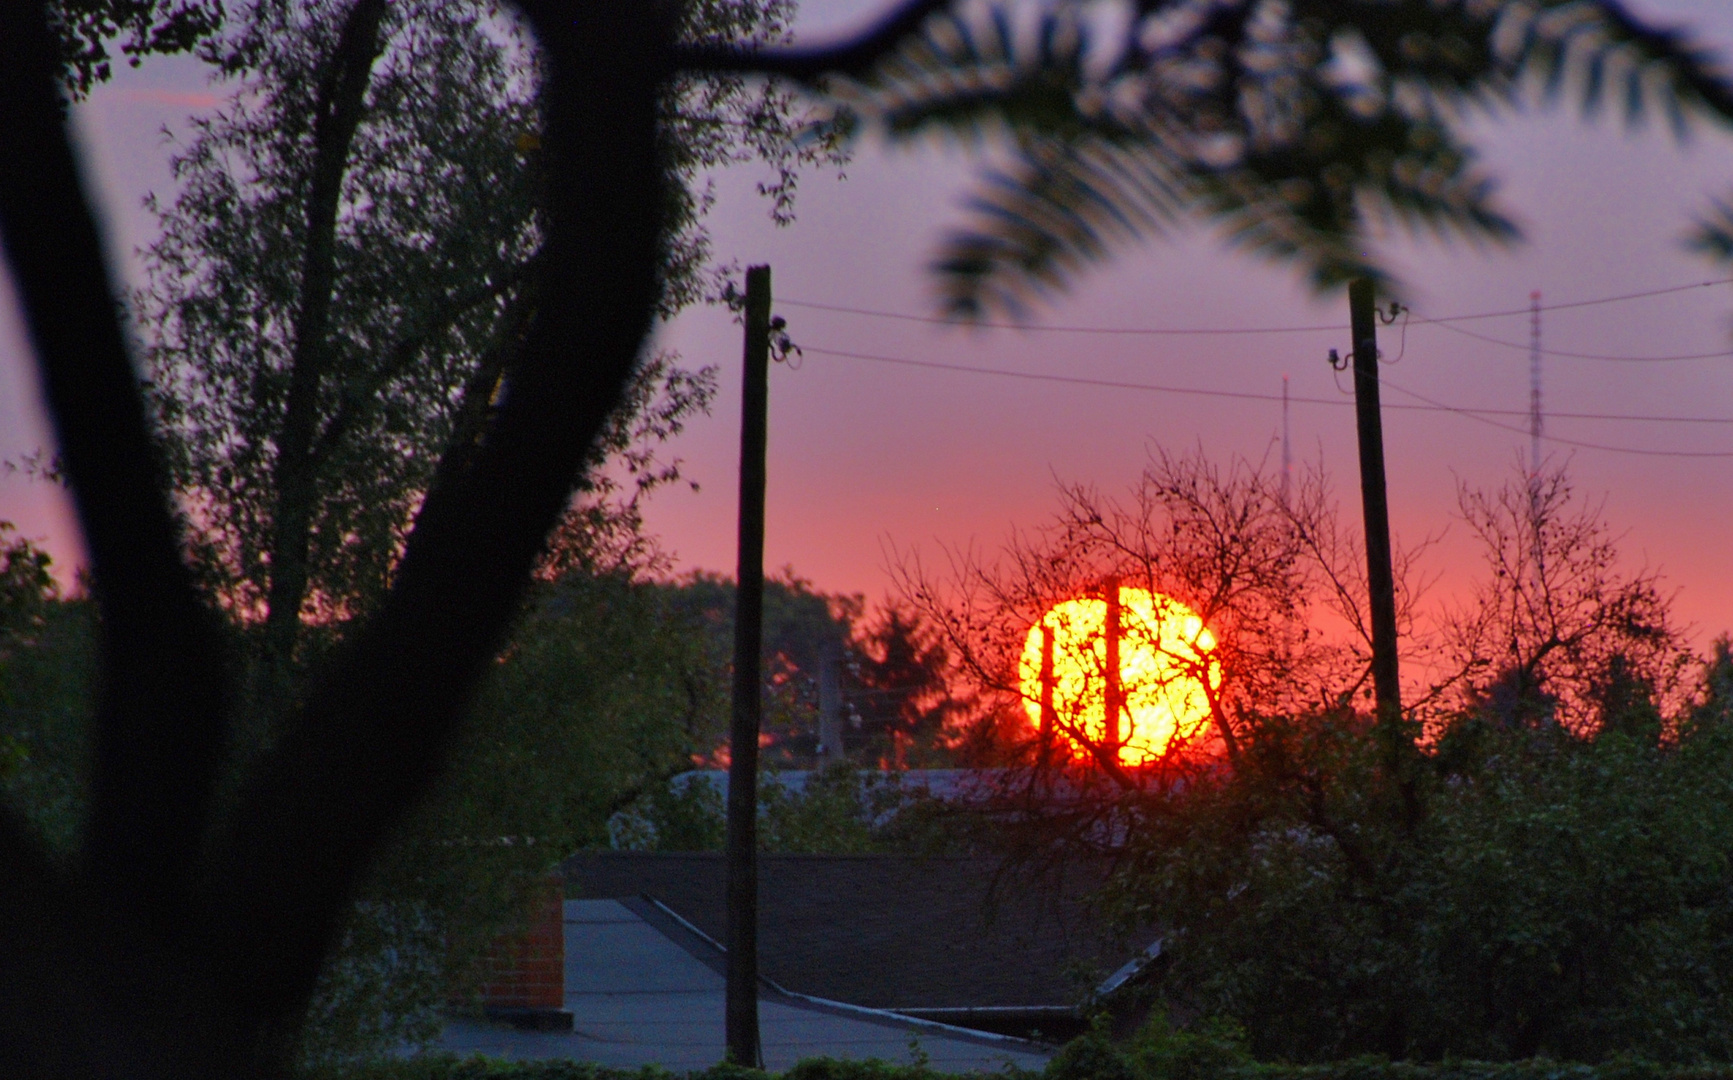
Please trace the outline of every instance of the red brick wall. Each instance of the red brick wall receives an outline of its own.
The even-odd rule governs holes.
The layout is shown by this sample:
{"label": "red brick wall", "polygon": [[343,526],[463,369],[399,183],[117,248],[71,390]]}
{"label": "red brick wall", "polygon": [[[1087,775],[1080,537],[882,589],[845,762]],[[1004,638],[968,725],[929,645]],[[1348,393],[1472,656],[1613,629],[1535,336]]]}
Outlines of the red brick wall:
{"label": "red brick wall", "polygon": [[484,963],[481,990],[483,1006],[497,1008],[561,1009],[564,1004],[564,939],[562,889],[559,879],[550,879],[542,884],[533,898],[531,916],[527,929],[521,933],[503,935],[494,942]]}

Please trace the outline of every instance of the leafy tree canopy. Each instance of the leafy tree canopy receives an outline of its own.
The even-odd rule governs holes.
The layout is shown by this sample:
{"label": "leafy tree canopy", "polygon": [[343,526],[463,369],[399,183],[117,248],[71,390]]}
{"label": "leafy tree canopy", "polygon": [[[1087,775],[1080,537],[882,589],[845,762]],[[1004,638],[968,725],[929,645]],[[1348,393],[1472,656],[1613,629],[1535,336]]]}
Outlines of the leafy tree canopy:
{"label": "leafy tree canopy", "polygon": [[145,56],[190,52],[216,32],[224,20],[223,0],[61,0],[50,7],[60,39],[66,89],[76,98],[86,96],[94,85],[111,77],[113,58],[109,50],[118,39],[121,53],[131,66],[137,67]]}
{"label": "leafy tree canopy", "polygon": [[[172,205],[154,202],[164,234],[148,251],[150,282],[135,298],[156,411],[187,522],[192,554],[208,585],[235,618],[265,621],[269,649],[288,656],[300,622],[336,624],[370,608],[384,592],[424,494],[441,478],[461,473],[506,393],[522,331],[541,304],[563,302],[542,292],[538,258],[543,240],[540,75],[531,39],[488,5],[400,3],[381,10],[359,75],[344,81],[333,62],[348,9],[263,0],[244,9],[199,51],[235,89],[225,108],[196,122],[194,139],[173,160],[178,191]],[[728,268],[713,268],[702,217],[711,202],[705,172],[732,161],[761,160],[774,172],[764,190],[779,221],[791,215],[797,167],[831,159],[828,142],[796,142],[798,115],[785,91],[726,75],[674,79],[661,96],[662,145],[670,178],[661,305],[664,316],[716,289]],[[591,455],[571,529],[631,533],[635,496],[678,475],[652,448],[710,400],[712,373],[684,371],[670,353],[647,356]],[[786,3],[708,0],[683,7],[682,31],[695,41],[766,42],[786,33]]]}
{"label": "leafy tree canopy", "polygon": [[[983,740],[981,708],[952,680],[954,655],[932,627],[912,607],[891,603],[869,613],[863,597],[822,593],[789,568],[765,582],[763,654],[766,747],[761,751],[772,768],[807,768],[825,764],[818,755],[821,684],[827,665],[835,677],[846,758],[858,766],[892,769],[978,763],[989,757],[991,738]],[[732,653],[734,583],[716,575],[697,574],[665,586],[672,607],[691,616],[705,631],[705,646],[719,679],[725,675]]]}

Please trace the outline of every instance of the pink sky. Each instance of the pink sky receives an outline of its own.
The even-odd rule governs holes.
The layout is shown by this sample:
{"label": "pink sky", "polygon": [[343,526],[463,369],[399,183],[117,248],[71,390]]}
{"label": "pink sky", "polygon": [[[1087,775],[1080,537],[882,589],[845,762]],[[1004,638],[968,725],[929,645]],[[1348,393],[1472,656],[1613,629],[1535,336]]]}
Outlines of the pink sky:
{"label": "pink sky", "polygon": [[[958,365],[1182,387],[1278,394],[1287,373],[1295,398],[1340,398],[1324,354],[1347,346],[1345,297],[1313,298],[1294,271],[1227,251],[1205,225],[1128,250],[1035,316],[1041,323],[1099,327],[1224,328],[1341,324],[1342,330],[1262,336],[1126,337],[957,328],[824,312],[793,300],[926,316],[934,305],[924,262],[966,195],[974,167],[961,150],[931,144],[889,149],[869,140],[841,179],[807,176],[793,227],[774,229],[751,193],[755,170],[722,176],[712,228],[721,259],[772,264],[778,307],[797,343],[816,348]],[[884,595],[890,548],[941,560],[945,547],[995,548],[1012,528],[1039,525],[1052,510],[1055,478],[1124,492],[1154,445],[1260,458],[1280,435],[1279,404],[1005,379],[838,358],[811,351],[797,370],[778,366],[771,376],[767,565],[790,565],[825,589]],[[1486,161],[1528,240],[1513,251],[1481,251],[1398,235],[1382,243],[1421,317],[1524,307],[1534,288],[1552,305],[1733,276],[1682,250],[1678,239],[1708,196],[1733,189],[1733,133],[1704,129],[1684,148],[1655,127],[1632,133],[1607,118],[1588,124],[1566,108],[1476,122]],[[1706,639],[1733,628],[1733,576],[1726,569],[1733,530],[1733,457],[1654,457],[1551,445],[1548,454],[1568,457],[1580,492],[1603,505],[1631,563],[1659,567],[1678,591],[1677,612]],[[1444,534],[1431,559],[1445,600],[1466,586],[1474,555],[1453,515],[1457,485],[1496,486],[1527,447],[1527,437],[1448,413],[1387,411],[1385,419],[1392,521],[1400,540]],[[648,520],[683,566],[733,571],[740,336],[724,312],[693,310],[660,334],[690,365],[719,364],[724,385],[713,415],[693,424],[675,449],[702,490],[658,494]],[[78,117],[115,235],[117,261],[151,234],[137,202],[147,190],[168,190],[159,126],[178,121],[205,88],[196,64],[159,60],[99,91]],[[1546,357],[1547,411],[1733,419],[1733,357],[1651,364]],[[1733,284],[1642,300],[1547,312],[1545,347],[1570,352],[1658,356],[1733,350]],[[1401,362],[1385,369],[1387,405],[1412,402],[1397,386],[1452,405],[1523,410],[1528,398],[1528,355],[1429,326],[1410,325]],[[1548,432],[1577,441],[1640,449],[1733,454],[1733,424],[1549,419]],[[46,441],[14,316],[0,309],[0,456],[12,458]],[[1351,518],[1357,518],[1352,410],[1296,403],[1291,414],[1295,456],[1324,462]],[[0,476],[0,512],[70,562],[77,542],[56,491]],[[1733,56],[1733,9],[1717,0],[1645,0],[1634,9],[1689,25]],[[803,28],[826,31],[875,8],[860,0],[811,1]],[[1466,324],[1478,333],[1526,343],[1526,316]],[[1382,340],[1389,356],[1400,343],[1391,327]]]}

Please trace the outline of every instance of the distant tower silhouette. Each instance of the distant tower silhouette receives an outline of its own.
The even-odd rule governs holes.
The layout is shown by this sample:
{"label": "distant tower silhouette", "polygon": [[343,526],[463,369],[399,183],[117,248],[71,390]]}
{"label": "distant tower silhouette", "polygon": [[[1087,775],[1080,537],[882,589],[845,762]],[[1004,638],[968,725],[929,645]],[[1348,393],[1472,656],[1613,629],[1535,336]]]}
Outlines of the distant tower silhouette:
{"label": "distant tower silhouette", "polygon": [[1541,441],[1543,429],[1542,398],[1541,291],[1536,290],[1531,293],[1530,374],[1530,431],[1531,443],[1530,472],[1531,482],[1537,480],[1541,465]]}
{"label": "distant tower silhouette", "polygon": [[1542,591],[1544,584],[1544,550],[1540,518],[1541,480],[1541,443],[1543,428],[1542,397],[1541,292],[1535,289],[1531,294],[1530,373],[1530,467],[1528,481],[1532,535],[1532,568],[1536,593]]}
{"label": "distant tower silhouette", "polygon": [[1284,507],[1289,501],[1292,467],[1289,413],[1289,376],[1284,374],[1282,382],[1283,387],[1282,400],[1282,471],[1280,481],[1280,496]]}

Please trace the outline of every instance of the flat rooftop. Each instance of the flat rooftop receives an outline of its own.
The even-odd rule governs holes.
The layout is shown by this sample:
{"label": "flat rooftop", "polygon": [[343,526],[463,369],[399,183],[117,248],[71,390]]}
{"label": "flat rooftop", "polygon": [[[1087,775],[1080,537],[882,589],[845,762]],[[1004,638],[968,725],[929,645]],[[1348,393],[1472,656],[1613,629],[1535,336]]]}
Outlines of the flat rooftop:
{"label": "flat rooftop", "polygon": [[[713,946],[654,915],[640,902],[600,899],[565,901],[565,1006],[575,1017],[571,1033],[524,1031],[505,1024],[451,1020],[432,1050],[467,1055],[478,1053],[506,1059],[568,1059],[622,1067],[659,1066],[674,1071],[703,1070],[724,1057],[724,981]],[[846,1005],[810,1001],[766,991],[760,998],[761,1038],[766,1068],[781,1072],[803,1058],[874,1059],[909,1064],[923,1055],[933,1069],[948,1072],[998,1071],[1008,1066],[1041,1070],[1051,1053],[1038,1043],[974,1033]]]}
{"label": "flat rooftop", "polygon": [[[762,973],[786,990],[878,1009],[904,1010],[1029,1009],[1069,1010],[1156,939],[1156,930],[1121,936],[1105,925],[1089,895],[1106,876],[1106,862],[1074,861],[1061,877],[1008,871],[999,860],[988,857],[759,854],[759,958]],[[720,852],[683,853],[593,851],[576,854],[562,864],[569,896],[597,899],[653,898],[715,941],[726,939],[725,864]]]}

